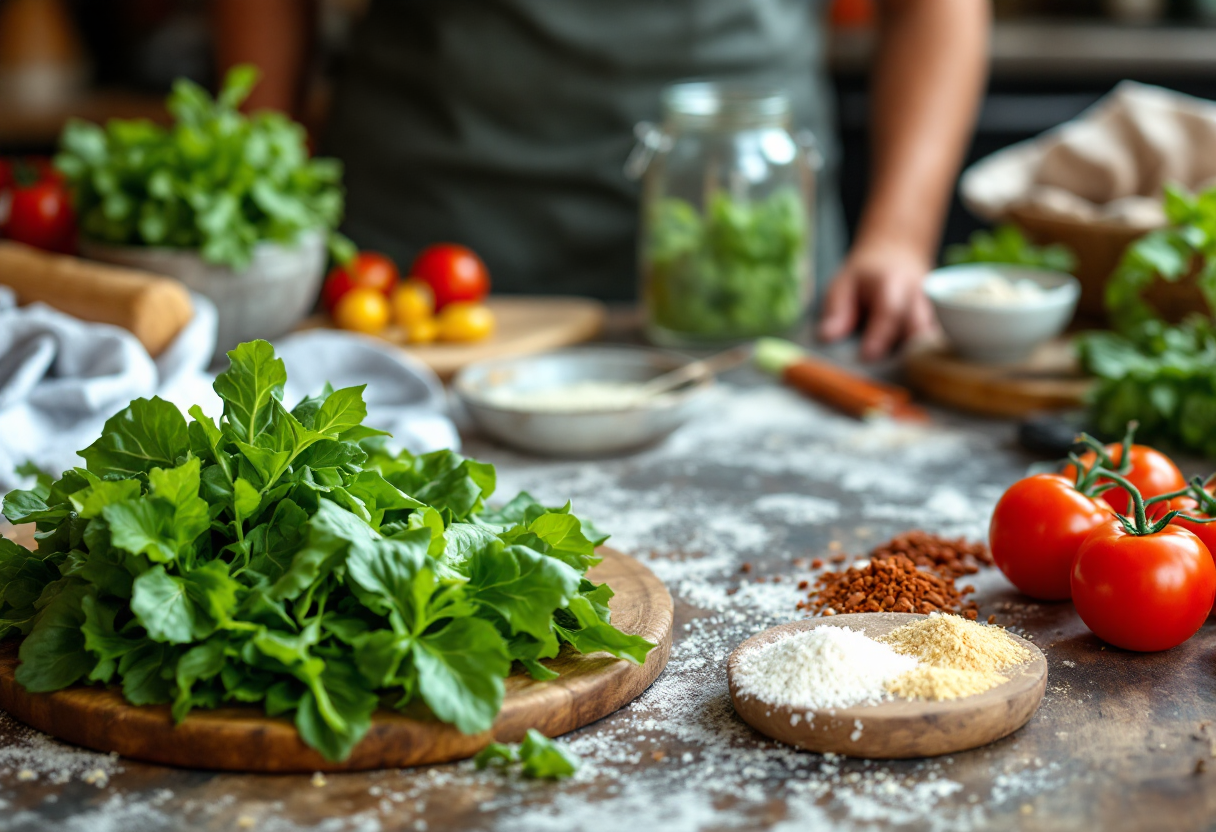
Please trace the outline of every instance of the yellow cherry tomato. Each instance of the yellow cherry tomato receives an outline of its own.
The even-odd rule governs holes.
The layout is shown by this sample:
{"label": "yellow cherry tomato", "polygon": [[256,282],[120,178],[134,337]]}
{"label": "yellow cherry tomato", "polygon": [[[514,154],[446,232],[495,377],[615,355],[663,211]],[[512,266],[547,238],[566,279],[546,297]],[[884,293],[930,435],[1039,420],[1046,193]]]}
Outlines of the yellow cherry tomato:
{"label": "yellow cherry tomato", "polygon": [[409,326],[406,332],[406,338],[408,343],[415,344],[429,344],[436,340],[438,333],[438,322],[433,318],[428,317],[415,322]]}
{"label": "yellow cherry tomato", "polygon": [[494,332],[495,322],[493,314],[488,307],[480,303],[460,301],[448,304],[440,312],[437,320],[439,339],[445,341],[468,342],[479,341],[488,337]]}
{"label": "yellow cherry tomato", "polygon": [[337,326],[343,329],[369,334],[377,334],[384,330],[389,321],[390,313],[389,302],[383,293],[375,289],[360,287],[356,287],[345,293],[338,301],[334,309],[333,317]]}
{"label": "yellow cherry tomato", "polygon": [[395,288],[390,299],[394,321],[400,326],[409,328],[421,321],[429,319],[434,315],[435,307],[434,293],[430,286],[418,279],[411,278]]}

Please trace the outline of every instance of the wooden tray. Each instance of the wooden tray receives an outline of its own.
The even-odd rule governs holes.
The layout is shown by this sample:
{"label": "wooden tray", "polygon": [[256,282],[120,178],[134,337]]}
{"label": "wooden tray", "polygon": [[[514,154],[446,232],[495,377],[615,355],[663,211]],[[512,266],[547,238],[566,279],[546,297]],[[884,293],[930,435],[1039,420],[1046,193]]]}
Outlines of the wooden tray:
{"label": "wooden tray", "polygon": [[1008,365],[994,365],[969,362],[957,357],[948,346],[938,341],[923,342],[910,345],[905,355],[905,371],[909,384],[926,397],[939,403],[982,415],[1005,417],[1021,417],[1038,412],[1082,407],[1094,380],[1083,375],[1078,367],[1071,342],[1062,338],[1045,344],[1025,362]]}
{"label": "wooden tray", "polygon": [[1030,642],[1009,634],[1031,653],[1032,660],[1002,672],[1010,681],[987,691],[961,699],[940,701],[913,701],[898,699],[874,705],[814,711],[772,705],[738,693],[733,674],[740,654],[798,631],[829,625],[849,627],[873,638],[926,616],[900,613],[863,613],[808,619],[773,627],[743,642],[730,656],[728,666],[730,693],[739,717],[761,733],[785,743],[820,753],[829,752],[862,758],[889,759],[937,756],[982,746],[1009,735],[1023,726],[1034,714],[1046,691],[1047,665],[1042,653]]}
{"label": "wooden tray", "polygon": [[[573,297],[491,296],[486,303],[496,316],[496,332],[487,340],[470,344],[435,344],[420,346],[407,346],[402,329],[391,327],[380,337],[400,346],[410,355],[426,364],[446,381],[467,364],[491,358],[502,358],[532,354],[584,342],[595,338],[602,329],[606,312],[603,304],[595,300]],[[306,319],[297,329],[333,328],[327,315],[318,314]]]}
{"label": "wooden tray", "polygon": [[543,663],[563,675],[550,682],[537,682],[521,672],[508,677],[504,705],[490,732],[466,736],[450,725],[408,717],[389,709],[376,712],[371,729],[345,762],[332,763],[301,742],[293,723],[285,718],[269,718],[255,705],[195,711],[175,726],[168,705],[135,707],[126,703],[118,690],[79,686],[51,693],[30,694],[14,680],[19,641],[0,643],[0,707],[17,719],[64,741],[140,760],[189,768],[266,772],[350,771],[438,763],[468,758],[492,741],[517,742],[530,727],[556,737],[606,716],[633,700],[653,682],[667,663],[672,642],[673,608],[671,596],[658,578],[639,561],[615,551],[602,548],[604,560],[588,574],[596,582],[608,582],[617,593],[610,603],[614,624],[626,632],[641,635],[657,645],[641,667],[602,653],[581,655],[565,647],[560,655]]}

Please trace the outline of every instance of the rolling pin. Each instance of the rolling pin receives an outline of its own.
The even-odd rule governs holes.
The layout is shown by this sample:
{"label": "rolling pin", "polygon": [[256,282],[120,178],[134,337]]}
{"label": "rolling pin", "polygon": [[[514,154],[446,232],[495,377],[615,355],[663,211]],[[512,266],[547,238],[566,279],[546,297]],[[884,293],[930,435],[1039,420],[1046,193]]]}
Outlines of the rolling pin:
{"label": "rolling pin", "polygon": [[62,312],[82,320],[116,325],[131,332],[154,357],[160,354],[193,317],[193,309],[188,291],[177,281],[143,272],[45,252],[14,242],[0,242],[0,284],[14,289],[19,304],[42,302]]}
{"label": "rolling pin", "polygon": [[825,361],[813,357],[800,347],[790,342],[772,338],[762,338],[757,342],[755,354],[756,363],[763,370],[779,377],[788,385],[813,398],[850,415],[861,418],[877,414],[883,414],[900,419],[919,421],[927,419],[927,414],[911,402],[911,395],[906,389],[853,374]]}

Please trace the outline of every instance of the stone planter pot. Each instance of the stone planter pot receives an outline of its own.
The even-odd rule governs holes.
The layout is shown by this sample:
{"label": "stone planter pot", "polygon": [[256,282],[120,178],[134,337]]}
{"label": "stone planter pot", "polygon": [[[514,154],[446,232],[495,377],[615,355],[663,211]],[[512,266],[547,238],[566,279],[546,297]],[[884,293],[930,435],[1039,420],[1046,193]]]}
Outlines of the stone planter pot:
{"label": "stone planter pot", "polygon": [[310,312],[316,300],[324,274],[327,254],[325,236],[321,231],[303,233],[294,247],[268,242],[256,245],[250,265],[239,271],[205,262],[192,250],[150,247],[118,246],[82,240],[80,246],[82,255],[91,259],[141,270],[177,279],[190,289],[210,299],[218,310],[218,326],[215,360],[241,342],[256,339],[272,339],[288,332]]}

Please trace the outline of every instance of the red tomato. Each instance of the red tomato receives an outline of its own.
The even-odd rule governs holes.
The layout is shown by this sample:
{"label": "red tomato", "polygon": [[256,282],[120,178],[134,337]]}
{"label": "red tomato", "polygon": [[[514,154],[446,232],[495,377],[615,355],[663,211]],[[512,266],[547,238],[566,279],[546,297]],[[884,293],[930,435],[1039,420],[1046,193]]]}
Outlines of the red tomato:
{"label": "red tomato", "polygon": [[328,275],[322,293],[323,304],[332,313],[341,297],[354,288],[369,288],[389,296],[399,281],[399,273],[394,261],[382,254],[368,251],[358,253],[350,264],[335,266]]}
{"label": "red tomato", "polygon": [[1172,525],[1152,535],[1130,535],[1117,520],[1095,528],[1077,553],[1071,579],[1072,600],[1082,620],[1096,636],[1113,645],[1135,651],[1156,651],[1169,649],[1187,640],[1202,626],[1216,600],[1216,562],[1202,541],[1188,530]]}
{"label": "red tomato", "polygon": [[[1186,488],[1187,481],[1174,463],[1165,455],[1148,446],[1133,444],[1131,448],[1131,470],[1123,476],[1141,492],[1142,497],[1146,500],[1156,496]],[[1124,515],[1132,511],[1128,491],[1116,485],[1101,496],[1111,507]],[[1106,445],[1107,452],[1116,466],[1122,462],[1122,446],[1118,444]],[[1088,471],[1096,460],[1096,455],[1092,450],[1080,456],[1082,463]],[[1076,470],[1071,463],[1064,470],[1064,475],[1075,480]]]}
{"label": "red tomato", "polygon": [[74,249],[75,235],[75,219],[68,191],[58,178],[40,180],[31,185],[15,184],[10,192],[11,200],[3,231],[9,239],[49,251],[68,253]]}
{"label": "red tomato", "polygon": [[1104,502],[1092,499],[1077,491],[1072,481],[1059,474],[1041,474],[1022,479],[1009,488],[1000,499],[994,511],[989,527],[989,545],[996,565],[1021,592],[1040,600],[1064,600],[1070,598],[1070,577],[1075,556],[1082,543],[1094,529],[1111,519],[1111,510]]}
{"label": "red tomato", "polygon": [[448,304],[459,301],[480,302],[489,293],[490,285],[488,272],[482,260],[468,248],[453,244],[437,244],[424,249],[411,266],[410,276],[419,278],[431,286],[435,296],[436,310],[441,309]]}

